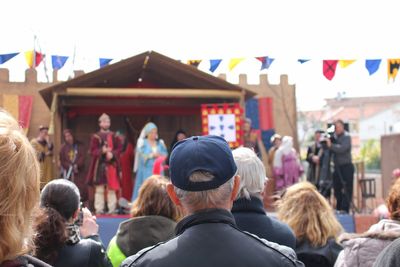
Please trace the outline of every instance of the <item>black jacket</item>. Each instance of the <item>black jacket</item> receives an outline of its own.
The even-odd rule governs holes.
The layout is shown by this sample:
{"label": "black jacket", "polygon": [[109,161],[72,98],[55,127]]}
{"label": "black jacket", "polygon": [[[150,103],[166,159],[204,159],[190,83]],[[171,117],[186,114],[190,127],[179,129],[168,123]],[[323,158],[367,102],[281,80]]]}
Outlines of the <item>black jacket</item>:
{"label": "black jacket", "polygon": [[291,228],[286,224],[266,215],[263,205],[262,200],[256,197],[252,197],[251,200],[241,198],[235,201],[233,205],[232,212],[236,222],[237,226],[240,230],[249,232],[267,240],[273,242],[290,247],[295,250],[296,246],[296,238]]}
{"label": "black jacket", "polygon": [[106,252],[98,236],[92,236],[92,237],[85,239],[80,240],[77,244],[73,245],[66,245],[60,250],[57,261],[54,265],[56,267],[70,267],[74,266],[85,267],[112,267],[112,266],[106,254]]}
{"label": "black jacket", "polygon": [[185,218],[179,222],[176,228],[177,237],[169,241],[143,250],[135,255],[128,258],[122,263],[121,267],[136,266],[144,266],[148,267],[152,266],[197,267],[212,267],[217,266],[242,267],[263,266],[267,267],[292,266],[304,266],[301,262],[297,261],[294,251],[289,248],[280,246],[239,230],[236,226],[233,216],[229,211],[220,209],[210,209],[200,211]]}
{"label": "black jacket", "polygon": [[46,263],[45,263],[40,260],[29,255],[23,255],[14,260],[8,261],[7,261],[0,263],[0,267],[52,267]]}
{"label": "black jacket", "polygon": [[326,245],[321,247],[312,247],[308,241],[301,242],[297,244],[296,252],[299,259],[308,267],[333,267],[339,254],[343,247],[338,244],[334,239],[329,239]]}

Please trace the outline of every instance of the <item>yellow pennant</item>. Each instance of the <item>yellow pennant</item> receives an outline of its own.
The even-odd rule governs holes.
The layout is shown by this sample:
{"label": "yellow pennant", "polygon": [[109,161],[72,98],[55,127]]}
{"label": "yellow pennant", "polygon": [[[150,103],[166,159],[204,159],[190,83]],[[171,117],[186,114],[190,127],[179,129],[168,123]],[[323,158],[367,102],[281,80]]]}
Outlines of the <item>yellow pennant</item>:
{"label": "yellow pennant", "polygon": [[27,63],[30,69],[31,68],[33,67],[33,63],[34,59],[33,61],[34,51],[32,50],[25,52],[25,58]]}
{"label": "yellow pennant", "polygon": [[400,65],[400,59],[388,59],[388,82],[391,78],[394,81],[398,73]]}
{"label": "yellow pennant", "polygon": [[238,64],[244,60],[244,58],[232,58],[229,63],[229,71],[232,71]]}
{"label": "yellow pennant", "polygon": [[357,60],[339,60],[339,64],[341,68],[345,68],[347,67],[356,61]]}

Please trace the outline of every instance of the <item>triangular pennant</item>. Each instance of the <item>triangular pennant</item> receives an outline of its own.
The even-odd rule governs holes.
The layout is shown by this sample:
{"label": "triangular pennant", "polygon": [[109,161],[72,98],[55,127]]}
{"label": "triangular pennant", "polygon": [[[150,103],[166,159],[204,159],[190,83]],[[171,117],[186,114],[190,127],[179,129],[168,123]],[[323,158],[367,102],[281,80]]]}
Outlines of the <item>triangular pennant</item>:
{"label": "triangular pennant", "polygon": [[328,80],[332,80],[335,74],[338,61],[339,60],[323,60],[323,74]]}
{"label": "triangular pennant", "polygon": [[52,55],[52,67],[54,70],[58,70],[62,68],[66,62],[68,58],[68,56],[62,56]]}
{"label": "triangular pennant", "polygon": [[101,68],[108,65],[113,59],[105,58],[99,58],[99,60],[100,68]]}
{"label": "triangular pennant", "polygon": [[388,80],[393,79],[394,82],[399,70],[400,64],[400,59],[388,59]]}
{"label": "triangular pennant", "polygon": [[371,75],[375,73],[379,68],[381,61],[381,59],[376,59],[372,60],[366,60],[365,65],[365,66],[367,69],[369,73],[369,75]]}
{"label": "triangular pennant", "polygon": [[345,68],[349,66],[350,65],[356,61],[354,60],[339,60],[339,64],[341,68]]}
{"label": "triangular pennant", "polygon": [[307,62],[311,60],[309,59],[298,59],[298,62],[302,64]]}
{"label": "triangular pennant", "polygon": [[[27,63],[30,68],[37,67],[42,61],[44,57],[44,54],[37,52],[33,50],[25,52],[25,56],[26,60]],[[35,56],[35,61],[34,59]]]}
{"label": "triangular pennant", "polygon": [[212,72],[213,73],[218,67],[222,61],[221,59],[214,59],[210,60],[210,69],[209,67],[210,72]]}
{"label": "triangular pennant", "polygon": [[244,60],[244,58],[232,58],[229,63],[229,71],[232,71],[238,64]]}
{"label": "triangular pennant", "polygon": [[0,55],[0,64],[2,64],[6,62],[12,58],[19,54],[20,53],[11,53],[9,54],[4,54]]}
{"label": "triangular pennant", "polygon": [[187,64],[193,66],[197,68],[201,62],[203,60],[189,60],[188,59]]}
{"label": "triangular pennant", "polygon": [[264,57],[256,57],[256,59],[260,61],[262,63],[260,71],[261,70],[266,69],[270,69],[269,68],[274,60],[275,60],[274,58]]}

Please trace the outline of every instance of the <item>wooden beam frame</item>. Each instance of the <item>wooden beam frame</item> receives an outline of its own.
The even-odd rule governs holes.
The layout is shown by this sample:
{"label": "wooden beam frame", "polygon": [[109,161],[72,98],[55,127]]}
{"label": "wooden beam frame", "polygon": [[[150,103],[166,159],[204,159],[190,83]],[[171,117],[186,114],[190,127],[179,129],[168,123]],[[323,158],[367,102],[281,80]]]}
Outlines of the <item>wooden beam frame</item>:
{"label": "wooden beam frame", "polygon": [[124,97],[128,96],[147,97],[173,97],[200,98],[221,98],[236,99],[240,100],[243,96],[241,91],[232,91],[224,89],[197,89],[167,88],[169,89],[161,88],[163,89],[157,88],[67,88],[65,94],[65,95],[76,96],[120,96]]}

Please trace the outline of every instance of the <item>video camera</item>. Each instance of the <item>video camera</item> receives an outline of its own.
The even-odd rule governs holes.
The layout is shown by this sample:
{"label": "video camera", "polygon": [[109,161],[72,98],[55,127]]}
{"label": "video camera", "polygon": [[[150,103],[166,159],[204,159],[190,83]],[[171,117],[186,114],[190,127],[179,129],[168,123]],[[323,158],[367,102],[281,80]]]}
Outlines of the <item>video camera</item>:
{"label": "video camera", "polygon": [[324,132],[325,131],[321,131],[321,135],[319,141],[321,145],[325,145],[327,144],[327,140],[330,139],[331,142],[334,143],[335,143],[335,139],[334,135],[335,129],[335,125],[333,124]]}

